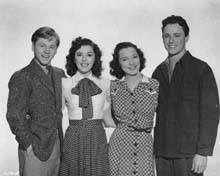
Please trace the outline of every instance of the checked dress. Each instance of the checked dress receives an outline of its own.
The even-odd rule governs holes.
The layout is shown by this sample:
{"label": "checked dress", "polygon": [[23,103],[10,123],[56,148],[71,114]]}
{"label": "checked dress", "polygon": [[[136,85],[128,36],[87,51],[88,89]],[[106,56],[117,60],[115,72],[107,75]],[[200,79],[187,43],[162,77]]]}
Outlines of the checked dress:
{"label": "checked dress", "polygon": [[148,78],[143,76],[142,82],[140,82],[136,88],[131,92],[131,91],[124,80],[116,80],[111,82],[110,93],[112,104],[112,109],[113,115],[117,122],[117,126],[110,138],[109,148],[109,152],[110,168],[111,176],[154,176],[153,148],[153,143],[152,134],[150,133],[153,126],[153,120],[155,112],[157,106],[157,102],[159,87],[159,83],[154,79]]}

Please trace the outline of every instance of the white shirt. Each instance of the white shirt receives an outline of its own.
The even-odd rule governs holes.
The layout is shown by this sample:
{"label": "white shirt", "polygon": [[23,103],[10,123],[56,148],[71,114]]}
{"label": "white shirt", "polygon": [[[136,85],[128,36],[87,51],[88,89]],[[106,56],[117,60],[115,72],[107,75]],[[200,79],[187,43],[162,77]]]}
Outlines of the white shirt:
{"label": "white shirt", "polygon": [[[82,118],[82,109],[79,105],[79,95],[72,94],[71,91],[78,83],[80,80],[84,78],[78,71],[75,75],[69,78],[62,78],[62,90],[63,108],[66,104],[66,106],[68,110],[68,116],[70,120],[81,120]],[[91,119],[103,119],[105,113],[109,113],[110,103],[109,105],[110,93],[110,80],[107,79],[102,77],[98,78],[90,74],[87,78],[93,81],[102,91],[102,93],[94,96],[92,96],[93,112],[93,118]]]}

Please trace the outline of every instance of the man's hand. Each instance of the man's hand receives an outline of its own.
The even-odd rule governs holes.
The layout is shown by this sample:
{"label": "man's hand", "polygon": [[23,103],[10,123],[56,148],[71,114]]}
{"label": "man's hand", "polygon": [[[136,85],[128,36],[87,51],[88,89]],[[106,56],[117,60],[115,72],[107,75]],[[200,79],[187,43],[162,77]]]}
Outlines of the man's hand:
{"label": "man's hand", "polygon": [[207,156],[203,156],[198,154],[196,154],[193,159],[192,170],[194,172],[198,174],[203,173],[205,170],[207,166],[207,162],[208,160]]}

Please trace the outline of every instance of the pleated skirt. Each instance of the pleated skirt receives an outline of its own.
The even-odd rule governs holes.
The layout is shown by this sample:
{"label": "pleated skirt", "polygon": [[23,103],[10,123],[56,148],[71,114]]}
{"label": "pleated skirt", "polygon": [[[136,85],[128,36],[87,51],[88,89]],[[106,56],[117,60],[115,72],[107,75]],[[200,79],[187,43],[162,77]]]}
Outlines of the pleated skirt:
{"label": "pleated skirt", "polygon": [[70,120],[70,124],[66,131],[64,139],[64,144],[62,154],[61,164],[60,171],[60,176],[109,176],[110,174],[109,167],[108,150],[106,134],[103,125],[103,120],[98,119],[96,120]]}

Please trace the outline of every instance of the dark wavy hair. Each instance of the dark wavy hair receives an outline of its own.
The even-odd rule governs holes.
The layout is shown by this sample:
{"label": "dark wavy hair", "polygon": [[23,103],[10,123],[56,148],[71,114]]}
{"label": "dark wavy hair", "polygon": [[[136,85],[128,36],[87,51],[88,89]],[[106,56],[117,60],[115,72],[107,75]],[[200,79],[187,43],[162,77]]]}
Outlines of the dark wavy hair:
{"label": "dark wavy hair", "polygon": [[122,42],[117,44],[114,50],[114,53],[112,54],[113,58],[109,65],[110,65],[110,74],[114,76],[119,79],[121,79],[125,74],[125,73],[122,69],[119,62],[119,54],[120,50],[126,48],[130,47],[134,48],[137,52],[138,55],[140,59],[140,67],[139,71],[142,71],[145,67],[146,58],[145,57],[143,52],[134,44],[130,42]]}
{"label": "dark wavy hair", "polygon": [[166,28],[166,25],[170,24],[174,24],[176,23],[180,25],[182,27],[186,37],[189,35],[189,31],[190,31],[189,27],[185,19],[180,16],[170,15],[172,16],[170,16],[166,18],[162,21],[162,31],[163,33],[165,26]]}
{"label": "dark wavy hair", "polygon": [[72,41],[72,44],[68,54],[66,57],[66,63],[65,67],[68,75],[71,76],[75,75],[78,69],[75,63],[75,53],[79,48],[80,50],[81,46],[88,45],[92,47],[94,51],[95,55],[95,61],[91,70],[93,75],[97,77],[99,77],[101,76],[102,68],[102,63],[101,59],[102,53],[100,49],[96,43],[95,43],[91,40],[86,38],[78,37],[76,39]]}
{"label": "dark wavy hair", "polygon": [[38,39],[41,38],[47,39],[50,40],[54,37],[56,40],[56,42],[57,48],[60,44],[60,39],[58,35],[55,30],[49,27],[45,27],[47,26],[43,27],[42,27],[36,30],[33,34],[31,38],[32,43],[35,44]]}

